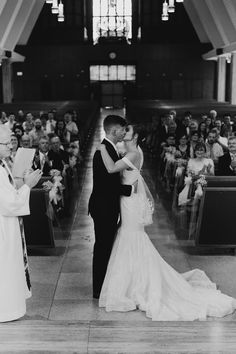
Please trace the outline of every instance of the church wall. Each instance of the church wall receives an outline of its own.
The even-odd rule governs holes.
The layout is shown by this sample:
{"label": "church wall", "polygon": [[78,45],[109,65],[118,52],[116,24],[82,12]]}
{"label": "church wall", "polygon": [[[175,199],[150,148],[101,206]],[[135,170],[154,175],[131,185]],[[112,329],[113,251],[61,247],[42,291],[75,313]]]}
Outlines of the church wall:
{"label": "church wall", "polygon": [[[135,64],[137,68],[136,84],[126,84],[126,98],[165,99],[214,99],[214,73],[215,63],[204,61],[200,56],[208,50],[201,44],[146,44],[138,43],[133,45],[118,44],[100,45],[93,46],[89,44],[73,45],[33,45],[25,47],[20,46],[15,49],[26,57],[25,63],[13,63],[14,101],[27,100],[49,100],[78,99],[89,99],[96,85],[90,85],[89,74],[89,64]],[[109,52],[116,52],[116,60],[109,59]],[[23,72],[23,76],[17,76],[18,71]]]}

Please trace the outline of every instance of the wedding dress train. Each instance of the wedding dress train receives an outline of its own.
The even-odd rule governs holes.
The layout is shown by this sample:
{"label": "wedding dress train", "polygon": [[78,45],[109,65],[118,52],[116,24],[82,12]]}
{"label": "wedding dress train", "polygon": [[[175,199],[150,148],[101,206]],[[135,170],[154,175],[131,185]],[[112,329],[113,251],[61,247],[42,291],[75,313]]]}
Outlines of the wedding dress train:
{"label": "wedding dress train", "polygon": [[[134,192],[130,197],[121,197],[121,224],[113,248],[99,300],[99,307],[105,307],[106,311],[120,311],[124,312],[139,309],[146,312],[146,316],[156,321],[175,321],[179,320],[184,321],[202,320],[207,318],[207,316],[220,317],[230,314],[236,309],[236,303],[235,299],[220,292],[203,271],[197,269],[181,274],[174,270],[160,255],[150,240],[144,229],[144,225],[140,221],[139,204],[140,206],[140,196]],[[125,170],[123,173],[123,183],[128,184],[132,184],[140,177],[140,172],[127,158],[123,158],[132,170]]]}

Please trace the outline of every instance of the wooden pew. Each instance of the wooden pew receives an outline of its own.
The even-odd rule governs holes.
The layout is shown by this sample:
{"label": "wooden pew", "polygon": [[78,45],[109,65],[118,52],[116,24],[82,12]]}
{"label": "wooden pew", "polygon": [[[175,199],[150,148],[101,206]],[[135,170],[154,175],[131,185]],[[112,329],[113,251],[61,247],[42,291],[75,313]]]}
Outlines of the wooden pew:
{"label": "wooden pew", "polygon": [[204,189],[204,191],[200,206],[195,239],[196,246],[204,246],[224,248],[236,248],[236,204],[236,177],[232,176],[212,176],[207,178],[207,185]]}
{"label": "wooden pew", "polygon": [[28,247],[55,247],[54,236],[54,232],[53,228],[52,219],[48,213],[49,197],[48,192],[46,192],[41,188],[32,188],[30,195],[30,215],[25,216],[23,217],[26,243]]}

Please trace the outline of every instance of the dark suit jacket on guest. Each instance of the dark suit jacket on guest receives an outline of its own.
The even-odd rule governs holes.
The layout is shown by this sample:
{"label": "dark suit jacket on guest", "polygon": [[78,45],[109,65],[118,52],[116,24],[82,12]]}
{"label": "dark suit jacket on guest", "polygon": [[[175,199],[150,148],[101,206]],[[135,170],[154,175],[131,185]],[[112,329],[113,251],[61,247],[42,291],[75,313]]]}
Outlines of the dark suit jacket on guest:
{"label": "dark suit jacket on guest", "polygon": [[229,152],[228,152],[223,155],[224,156],[219,157],[218,164],[218,170],[217,175],[222,176],[235,176],[235,174],[233,170],[232,170],[230,166],[231,164],[231,157]]}
{"label": "dark suit jacket on guest", "polygon": [[44,164],[43,169],[42,168],[40,158],[40,154],[38,149],[37,149],[34,156],[32,167],[34,170],[38,169],[42,169],[43,174],[41,175],[44,176],[50,176],[50,171],[52,168],[52,161],[50,159],[49,153],[48,151],[47,158],[47,159]]}
{"label": "dark suit jacket on guest", "polygon": [[69,164],[69,156],[68,152],[61,149],[60,148],[59,152],[55,152],[52,150],[51,149],[48,153],[48,157],[51,162],[51,165],[52,169],[56,169],[62,172],[65,164]]}

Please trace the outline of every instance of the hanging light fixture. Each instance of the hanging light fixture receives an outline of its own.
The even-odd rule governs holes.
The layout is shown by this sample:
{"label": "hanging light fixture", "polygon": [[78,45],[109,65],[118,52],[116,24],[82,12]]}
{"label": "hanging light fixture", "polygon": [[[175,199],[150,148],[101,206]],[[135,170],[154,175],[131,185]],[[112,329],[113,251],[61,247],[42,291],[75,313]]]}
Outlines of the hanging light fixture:
{"label": "hanging light fixture", "polygon": [[141,39],[141,26],[139,26],[138,29],[137,37],[140,41]]}
{"label": "hanging light fixture", "polygon": [[174,0],[169,0],[168,8],[168,12],[170,13],[174,13],[175,11],[175,7]]}
{"label": "hanging light fixture", "polygon": [[168,10],[168,5],[166,1],[167,0],[165,0],[163,4],[162,13],[162,21],[167,21],[169,19]]}
{"label": "hanging light fixture", "polygon": [[52,11],[52,14],[58,14],[59,12],[58,0],[53,0],[51,11]]}
{"label": "hanging light fixture", "polygon": [[87,41],[88,40],[88,36],[87,29],[88,28],[84,27],[84,40]]}
{"label": "hanging light fixture", "polygon": [[[162,19],[163,21],[167,21],[169,18],[168,12],[169,13],[174,13],[175,11],[175,0],[168,0],[168,2],[167,4],[167,0],[164,0],[163,2],[162,15]],[[183,1],[185,0],[176,0],[176,2],[181,3],[185,2]]]}
{"label": "hanging light fixture", "polygon": [[58,22],[64,22],[64,6],[61,0],[60,1],[60,2],[58,6]]}
{"label": "hanging light fixture", "polygon": [[47,5],[48,4],[52,4],[53,2],[53,0],[46,0]]}

